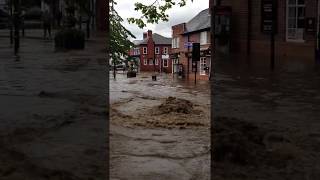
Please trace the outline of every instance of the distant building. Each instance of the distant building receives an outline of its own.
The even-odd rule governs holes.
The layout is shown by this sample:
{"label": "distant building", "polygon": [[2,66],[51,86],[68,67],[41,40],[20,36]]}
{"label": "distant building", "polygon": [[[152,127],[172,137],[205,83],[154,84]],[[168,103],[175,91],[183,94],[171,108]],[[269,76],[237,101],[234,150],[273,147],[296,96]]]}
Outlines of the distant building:
{"label": "distant building", "polygon": [[168,38],[155,33],[153,35],[151,30],[148,30],[148,32],[143,33],[143,40],[138,40],[134,41],[135,47],[131,49],[129,55],[134,58],[137,58],[140,63],[140,71],[154,71],[160,72],[171,73],[173,72],[172,68],[173,68],[171,59],[170,59],[169,55],[171,52],[171,38]]}
{"label": "distant building", "polygon": [[173,61],[174,71],[175,73],[182,69],[184,77],[191,79],[194,79],[195,75],[195,69],[192,69],[192,58],[191,54],[192,50],[192,43],[200,43],[200,58],[197,62],[197,79],[207,80],[209,79],[210,69],[211,56],[210,51],[210,16],[209,9],[205,9],[199,13],[187,23],[183,23],[172,26],[172,45],[171,60]]}

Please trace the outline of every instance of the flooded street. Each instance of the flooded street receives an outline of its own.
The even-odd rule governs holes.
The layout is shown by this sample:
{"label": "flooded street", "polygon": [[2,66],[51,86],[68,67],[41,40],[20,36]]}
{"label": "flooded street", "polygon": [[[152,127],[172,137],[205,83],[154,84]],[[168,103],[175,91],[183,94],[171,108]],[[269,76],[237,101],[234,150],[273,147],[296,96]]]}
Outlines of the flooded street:
{"label": "flooded street", "polygon": [[9,44],[8,38],[0,38],[0,104],[1,108],[0,117],[0,180],[41,180],[45,179],[54,180],[77,180],[94,178],[95,179],[105,179],[106,169],[107,164],[100,160],[106,158],[106,126],[107,122],[106,105],[107,99],[105,95],[107,83],[106,78],[105,57],[103,41],[96,41],[93,36],[86,44],[86,51],[54,52],[54,46],[53,41],[45,41],[40,38],[36,39],[21,39],[20,58],[16,59],[13,55],[13,49]]}
{"label": "flooded street", "polygon": [[213,129],[214,153],[214,169],[213,178],[219,180],[227,179],[240,180],[256,179],[267,180],[281,180],[285,179],[296,180],[317,180],[320,176],[320,132],[320,77],[319,72],[315,67],[304,69],[300,66],[277,66],[274,72],[271,72],[268,66],[258,68],[240,67],[235,60],[233,61],[221,61],[217,63],[214,85],[214,125]]}
{"label": "flooded street", "polygon": [[188,83],[177,79],[173,79],[171,74],[163,74],[157,76],[157,81],[152,81],[151,74],[139,74],[137,78],[133,78],[127,79],[125,75],[118,73],[115,81],[110,73],[110,102],[111,106],[110,119],[110,153],[111,179],[136,180],[163,179],[174,180],[179,179],[184,180],[201,179],[205,180],[210,179],[210,90],[208,82],[200,82],[195,86],[193,81]]}

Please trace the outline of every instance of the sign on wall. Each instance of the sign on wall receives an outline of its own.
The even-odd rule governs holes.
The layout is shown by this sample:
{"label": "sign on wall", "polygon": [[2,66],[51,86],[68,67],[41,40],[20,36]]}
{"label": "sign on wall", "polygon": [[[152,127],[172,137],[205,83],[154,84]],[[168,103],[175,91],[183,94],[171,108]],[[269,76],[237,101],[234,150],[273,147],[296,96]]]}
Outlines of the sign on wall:
{"label": "sign on wall", "polygon": [[306,18],[306,32],[308,32],[312,33],[316,31],[316,18]]}
{"label": "sign on wall", "polygon": [[[277,31],[277,1],[275,0],[262,0],[261,9],[261,29],[263,33],[272,33],[273,29],[275,34]],[[273,26],[274,24],[274,28]]]}

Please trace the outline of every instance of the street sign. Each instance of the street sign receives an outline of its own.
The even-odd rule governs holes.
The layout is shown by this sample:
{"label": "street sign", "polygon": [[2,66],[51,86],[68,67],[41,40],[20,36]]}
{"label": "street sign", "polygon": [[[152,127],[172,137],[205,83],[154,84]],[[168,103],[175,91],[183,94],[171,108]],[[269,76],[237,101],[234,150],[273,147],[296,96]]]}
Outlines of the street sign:
{"label": "street sign", "polygon": [[194,42],[185,42],[184,45],[185,48],[189,48],[187,47],[191,48],[192,47],[192,43]]}

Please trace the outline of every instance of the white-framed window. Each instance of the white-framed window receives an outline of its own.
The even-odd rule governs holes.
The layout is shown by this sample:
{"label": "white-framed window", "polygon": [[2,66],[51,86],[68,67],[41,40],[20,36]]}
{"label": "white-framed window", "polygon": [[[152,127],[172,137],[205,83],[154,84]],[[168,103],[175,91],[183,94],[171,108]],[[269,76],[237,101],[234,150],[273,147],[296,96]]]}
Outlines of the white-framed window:
{"label": "white-framed window", "polygon": [[205,57],[201,57],[200,60],[200,67],[199,65],[200,70],[199,68],[200,75],[206,75],[206,70],[205,69],[207,66],[207,62]]}
{"label": "white-framed window", "polygon": [[143,47],[143,54],[147,54],[147,47]]}
{"label": "white-framed window", "polygon": [[304,42],[304,38],[305,20],[305,0],[287,0],[287,24],[286,37],[287,41],[293,41],[300,42]]}
{"label": "white-framed window", "polygon": [[153,65],[153,59],[149,59],[149,65]]}
{"label": "white-framed window", "polygon": [[163,54],[168,54],[168,47],[164,47],[163,50]]}
{"label": "white-framed window", "polygon": [[144,59],[144,65],[148,65],[148,63],[147,59]]}
{"label": "white-framed window", "polygon": [[163,59],[163,67],[168,67],[168,60],[167,59]]}
{"label": "white-framed window", "polygon": [[159,60],[157,59],[155,59],[155,65],[158,65]]}
{"label": "white-framed window", "polygon": [[140,49],[138,48],[134,48],[134,55],[140,55]]}
{"label": "white-framed window", "polygon": [[207,31],[203,31],[205,32],[201,32],[200,35],[200,42],[201,46],[203,44],[208,44],[208,36]]}
{"label": "white-framed window", "polygon": [[160,52],[160,48],[159,47],[155,47],[155,54],[159,54]]}
{"label": "white-framed window", "polygon": [[179,44],[180,38],[178,37],[176,37],[172,39],[172,48],[179,48]]}

